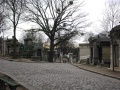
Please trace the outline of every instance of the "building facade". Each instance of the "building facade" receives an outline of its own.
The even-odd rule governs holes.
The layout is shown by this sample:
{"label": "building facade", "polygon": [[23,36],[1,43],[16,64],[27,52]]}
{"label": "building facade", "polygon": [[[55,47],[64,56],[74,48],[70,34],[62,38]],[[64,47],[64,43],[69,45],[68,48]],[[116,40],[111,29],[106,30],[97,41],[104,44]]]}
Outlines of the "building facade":
{"label": "building facade", "polygon": [[90,62],[89,60],[90,64],[96,65],[99,64],[110,64],[110,42],[109,38],[105,37],[107,36],[101,35],[96,35],[98,36],[91,37],[89,38],[90,50],[90,60],[89,58]]}
{"label": "building facade", "polygon": [[80,61],[83,60],[86,62],[87,62],[87,60],[90,56],[90,50],[89,43],[81,43],[83,44],[79,44],[79,59]]}

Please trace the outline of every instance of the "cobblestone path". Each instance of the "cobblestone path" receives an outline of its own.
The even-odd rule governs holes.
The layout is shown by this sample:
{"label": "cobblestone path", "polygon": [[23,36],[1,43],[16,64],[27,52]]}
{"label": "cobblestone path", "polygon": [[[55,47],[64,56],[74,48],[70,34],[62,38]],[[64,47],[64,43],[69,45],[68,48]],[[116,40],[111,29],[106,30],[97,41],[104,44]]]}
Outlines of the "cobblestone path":
{"label": "cobblestone path", "polygon": [[4,73],[10,76],[21,84],[28,88],[30,90],[120,90],[120,80],[119,80],[112,78],[104,76],[90,72],[82,70],[76,67],[69,64],[61,63],[31,63],[15,62],[0,60],[0,72]]}

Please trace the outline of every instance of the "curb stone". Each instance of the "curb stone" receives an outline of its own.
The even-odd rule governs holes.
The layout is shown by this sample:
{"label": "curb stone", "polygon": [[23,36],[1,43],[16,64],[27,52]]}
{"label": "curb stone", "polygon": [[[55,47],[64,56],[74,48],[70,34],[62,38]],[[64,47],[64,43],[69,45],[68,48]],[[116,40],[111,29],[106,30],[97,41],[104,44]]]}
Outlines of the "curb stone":
{"label": "curb stone", "polygon": [[83,68],[73,64],[70,65],[72,65],[83,70],[87,71],[98,74],[109,77],[119,80],[120,80],[120,77],[117,77],[106,74],[101,73],[94,71]]}

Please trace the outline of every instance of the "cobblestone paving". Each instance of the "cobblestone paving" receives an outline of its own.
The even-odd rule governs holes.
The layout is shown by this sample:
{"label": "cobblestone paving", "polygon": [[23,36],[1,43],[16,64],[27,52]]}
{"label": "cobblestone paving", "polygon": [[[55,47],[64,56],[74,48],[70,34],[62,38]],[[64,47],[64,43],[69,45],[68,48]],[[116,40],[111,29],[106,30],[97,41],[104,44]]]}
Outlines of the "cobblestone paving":
{"label": "cobblestone paving", "polygon": [[69,64],[59,63],[32,63],[14,62],[0,60],[0,72],[4,72],[9,75],[13,77],[22,84],[25,84],[29,90],[120,90],[120,80],[119,80],[112,78],[100,75],[90,72],[82,70],[76,67]]}

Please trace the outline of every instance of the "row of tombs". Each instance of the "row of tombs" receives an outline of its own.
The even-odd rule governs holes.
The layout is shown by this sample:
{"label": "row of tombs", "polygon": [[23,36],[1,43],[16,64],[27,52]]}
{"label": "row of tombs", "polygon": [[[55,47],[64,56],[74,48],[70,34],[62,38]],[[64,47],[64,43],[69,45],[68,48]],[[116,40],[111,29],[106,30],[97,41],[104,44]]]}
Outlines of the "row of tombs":
{"label": "row of tombs", "polygon": [[[112,69],[114,66],[116,69],[120,69],[120,42],[119,38],[120,34],[119,36],[120,32],[119,34],[120,30],[120,25],[119,25],[115,27],[110,31],[110,34],[108,38],[106,35],[101,34],[93,36],[88,39],[89,43],[85,43],[79,44],[79,49],[80,47],[79,52],[80,60],[81,62],[84,58],[85,59],[87,63],[94,65],[102,65],[110,67]],[[119,37],[116,37],[117,36]]]}

